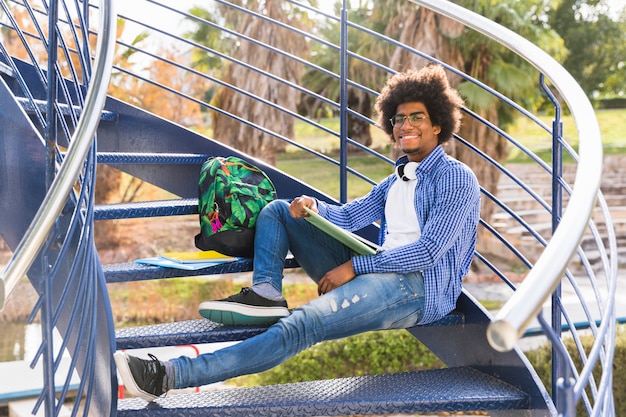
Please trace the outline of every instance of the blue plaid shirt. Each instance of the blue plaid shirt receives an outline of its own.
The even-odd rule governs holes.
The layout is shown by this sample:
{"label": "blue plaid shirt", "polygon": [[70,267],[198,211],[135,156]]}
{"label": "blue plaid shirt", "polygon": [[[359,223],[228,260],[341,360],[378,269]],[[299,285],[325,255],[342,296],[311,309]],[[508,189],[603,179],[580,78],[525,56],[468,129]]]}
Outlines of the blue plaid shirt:
{"label": "blue plaid shirt", "polygon": [[[417,179],[415,194],[415,207],[422,234],[416,242],[370,255],[353,256],[352,262],[356,274],[393,272],[398,273],[423,272],[425,289],[425,306],[423,316],[419,324],[424,324],[438,320],[455,308],[457,299],[461,292],[462,280],[469,269],[474,252],[480,207],[480,191],[478,182],[473,172],[464,164],[450,157],[438,146],[420,163],[416,171]],[[379,240],[380,245],[387,229],[384,214],[384,206],[390,187],[398,179],[394,173],[375,186],[367,195],[341,206],[328,205],[322,202],[318,204],[319,214],[335,224],[347,230],[354,231],[365,227],[376,221],[381,220]],[[396,165],[408,162],[405,155],[397,161]]]}

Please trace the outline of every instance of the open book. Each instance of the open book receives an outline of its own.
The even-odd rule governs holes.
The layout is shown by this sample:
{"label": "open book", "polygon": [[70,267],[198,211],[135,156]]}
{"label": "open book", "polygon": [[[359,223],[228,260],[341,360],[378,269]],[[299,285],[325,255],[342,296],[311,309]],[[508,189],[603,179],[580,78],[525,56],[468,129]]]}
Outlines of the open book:
{"label": "open book", "polygon": [[310,216],[304,218],[309,222],[321,230],[339,241],[350,248],[359,255],[374,254],[381,248],[372,242],[369,241],[354,233],[347,231],[325,219],[315,212],[306,207],[304,208]]}

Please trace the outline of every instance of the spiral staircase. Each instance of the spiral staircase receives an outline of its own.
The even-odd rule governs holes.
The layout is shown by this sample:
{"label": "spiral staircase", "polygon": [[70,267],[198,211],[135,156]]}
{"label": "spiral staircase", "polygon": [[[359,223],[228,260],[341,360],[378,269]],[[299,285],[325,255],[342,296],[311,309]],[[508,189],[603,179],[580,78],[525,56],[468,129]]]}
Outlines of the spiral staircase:
{"label": "spiral staircase", "polygon": [[[0,234],[14,254],[1,276],[0,307],[11,302],[10,295],[25,275],[39,296],[30,319],[41,317],[43,341],[34,361],[43,365],[43,388],[33,410],[57,417],[62,407],[70,407],[73,415],[97,416],[184,415],[221,416],[312,416],[487,411],[490,416],[575,416],[579,409],[591,416],[613,416],[612,367],[616,328],[614,303],[617,277],[617,251],[614,229],[608,207],[599,189],[602,172],[602,142],[593,109],[577,83],[553,58],[523,38],[491,21],[447,1],[421,0],[414,3],[476,31],[516,53],[536,69],[538,83],[554,103],[555,122],[549,127],[524,107],[445,62],[440,62],[452,73],[476,85],[545,130],[552,147],[552,161],[548,165],[524,145],[468,107],[464,113],[499,134],[545,172],[552,186],[549,195],[541,195],[467,138],[456,136],[454,145],[468,149],[507,178],[551,217],[551,232],[547,238],[491,191],[483,189],[483,199],[489,199],[510,220],[525,230],[539,249],[538,259],[530,259],[488,218],[481,218],[481,229],[529,270],[522,284],[516,286],[484,253],[476,252],[476,259],[514,291],[495,318],[465,289],[454,312],[432,325],[406,329],[445,363],[444,369],[169,395],[149,404],[138,398],[117,398],[118,382],[112,355],[116,350],[236,341],[264,332],[264,327],[228,327],[202,319],[124,329],[114,328],[107,286],[112,283],[246,272],[253,268],[248,259],[191,271],[130,263],[103,264],[94,245],[94,222],[197,214],[196,184],[199,167],[207,157],[235,155],[253,161],[268,173],[282,199],[307,194],[331,202],[345,202],[349,175],[371,183],[376,182],[350,167],[349,146],[360,148],[371,156],[391,163],[388,157],[347,137],[348,116],[374,122],[348,105],[348,88],[376,96],[375,92],[350,75],[349,66],[356,61],[367,71],[394,73],[392,69],[349,48],[348,34],[355,30],[370,36],[373,44],[393,46],[431,61],[440,61],[354,21],[344,2],[337,15],[294,0],[287,3],[316,18],[320,25],[332,23],[339,28],[339,43],[323,40],[313,28],[310,32],[225,0],[215,1],[240,18],[251,16],[271,26],[324,45],[336,58],[340,68],[337,73],[243,33],[176,9],[176,2],[147,1],[142,19],[116,14],[111,1],[96,3],[52,1],[48,4],[12,1],[1,2],[0,91]],[[199,104],[203,109],[219,113],[311,154],[339,173],[341,188],[337,198],[220,142],[106,94],[112,73],[127,75]],[[224,111],[203,97],[192,97],[119,66],[112,56],[122,46],[239,93],[335,139],[341,152],[336,159],[252,121]],[[259,74],[262,82],[272,82],[324,103],[340,115],[338,132],[250,91],[116,39],[116,24],[132,24]],[[338,101],[271,72],[157,26],[150,19],[162,13],[188,19],[282,58],[310,66],[341,86]],[[176,199],[98,205],[94,203],[96,167],[106,164],[176,195]],[[545,387],[517,343],[534,323],[552,346],[552,387]],[[561,135],[561,107],[553,92],[557,92],[575,119],[578,136],[578,151]],[[566,305],[560,296],[565,286],[579,296],[577,306]],[[574,161],[576,176],[563,176],[564,154]],[[61,374],[59,359],[67,351],[72,359],[69,372]],[[583,282],[595,289],[592,301],[580,290]],[[592,337],[593,346],[583,347],[582,337]],[[575,353],[565,348],[567,339],[574,340]],[[80,377],[78,387],[71,383],[74,372]],[[286,268],[297,267],[293,260],[286,260]],[[53,332],[61,333],[61,342],[55,342]]]}

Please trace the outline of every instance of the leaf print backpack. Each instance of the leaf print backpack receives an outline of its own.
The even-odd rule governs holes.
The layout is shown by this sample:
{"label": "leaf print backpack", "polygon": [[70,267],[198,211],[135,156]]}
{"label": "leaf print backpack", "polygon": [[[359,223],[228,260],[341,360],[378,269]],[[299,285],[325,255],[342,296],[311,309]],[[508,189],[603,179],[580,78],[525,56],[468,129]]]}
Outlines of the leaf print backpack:
{"label": "leaf print backpack", "polygon": [[263,207],[276,198],[275,186],[263,171],[239,158],[232,157],[213,157],[204,162],[201,169],[199,181],[199,207],[200,233],[195,236],[195,246],[202,250],[214,250],[226,255],[250,258],[253,254],[255,228],[257,216]]}

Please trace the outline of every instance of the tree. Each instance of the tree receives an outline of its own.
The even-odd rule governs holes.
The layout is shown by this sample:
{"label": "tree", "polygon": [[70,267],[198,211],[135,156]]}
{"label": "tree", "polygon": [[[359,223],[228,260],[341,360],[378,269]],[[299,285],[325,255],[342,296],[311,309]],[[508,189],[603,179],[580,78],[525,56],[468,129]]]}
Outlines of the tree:
{"label": "tree", "polygon": [[626,62],[626,14],[622,13],[621,17],[617,19],[612,17],[604,0],[563,0],[549,14],[549,23],[560,35],[564,40],[568,53],[563,65],[579,83],[590,98],[598,95],[613,96],[623,94],[626,87],[626,77],[624,69]]}
{"label": "tree", "polygon": [[[195,8],[192,13],[207,20],[213,18],[244,36],[219,34],[221,40],[202,38],[207,28],[190,35],[196,41],[228,52],[230,56],[262,71],[266,71],[288,82],[299,84],[304,67],[296,61],[282,54],[267,51],[264,47],[247,40],[242,36],[249,37],[288,53],[301,57],[307,57],[308,44],[303,37],[287,29],[250,14],[240,12],[225,6],[219,6],[220,16],[213,16],[205,10]],[[214,138],[248,154],[261,159],[270,164],[275,164],[277,152],[285,149],[286,143],[269,134],[239,121],[228,114],[233,115],[275,132],[279,135],[294,139],[294,121],[292,116],[259,100],[247,96],[226,85],[219,88],[212,99],[212,104],[228,113],[212,112]],[[296,111],[300,93],[279,80],[271,78],[235,62],[223,61],[221,75],[222,82],[245,91],[252,91],[264,100],[291,111]],[[258,12],[265,17],[297,27],[304,24],[306,15],[278,0],[244,0],[240,3],[247,9]],[[199,65],[215,67],[215,60],[211,60],[208,53],[198,53],[195,62]]]}
{"label": "tree", "polygon": [[[340,23],[326,18],[320,25],[319,36],[336,47],[332,48],[322,43],[312,43],[312,61],[318,66],[336,74],[340,73],[340,60],[338,50],[340,43]],[[350,52],[382,63],[386,61],[390,48],[380,45],[364,32],[349,27],[348,36],[348,48]],[[303,78],[303,84],[310,90],[335,102],[339,102],[340,96],[340,84],[338,79],[327,75],[313,68],[308,68]],[[349,59],[348,78],[354,82],[375,91],[384,83],[388,74],[382,71],[373,69],[370,65],[359,59],[353,57]],[[384,26],[379,19],[372,19],[373,10],[370,6],[368,1],[359,1],[356,7],[350,2],[347,7],[350,12],[349,18],[352,23],[360,25],[366,25],[376,31],[384,31]],[[373,101],[369,92],[362,88],[348,85],[348,108],[366,118],[371,118]],[[366,147],[372,145],[372,138],[369,123],[364,119],[349,113],[348,117],[347,134],[350,139]],[[313,117],[317,117],[321,114],[328,115],[336,114],[337,109],[329,106],[311,97],[303,97],[301,111]],[[342,2],[338,0],[335,4],[335,15],[339,15]]]}

